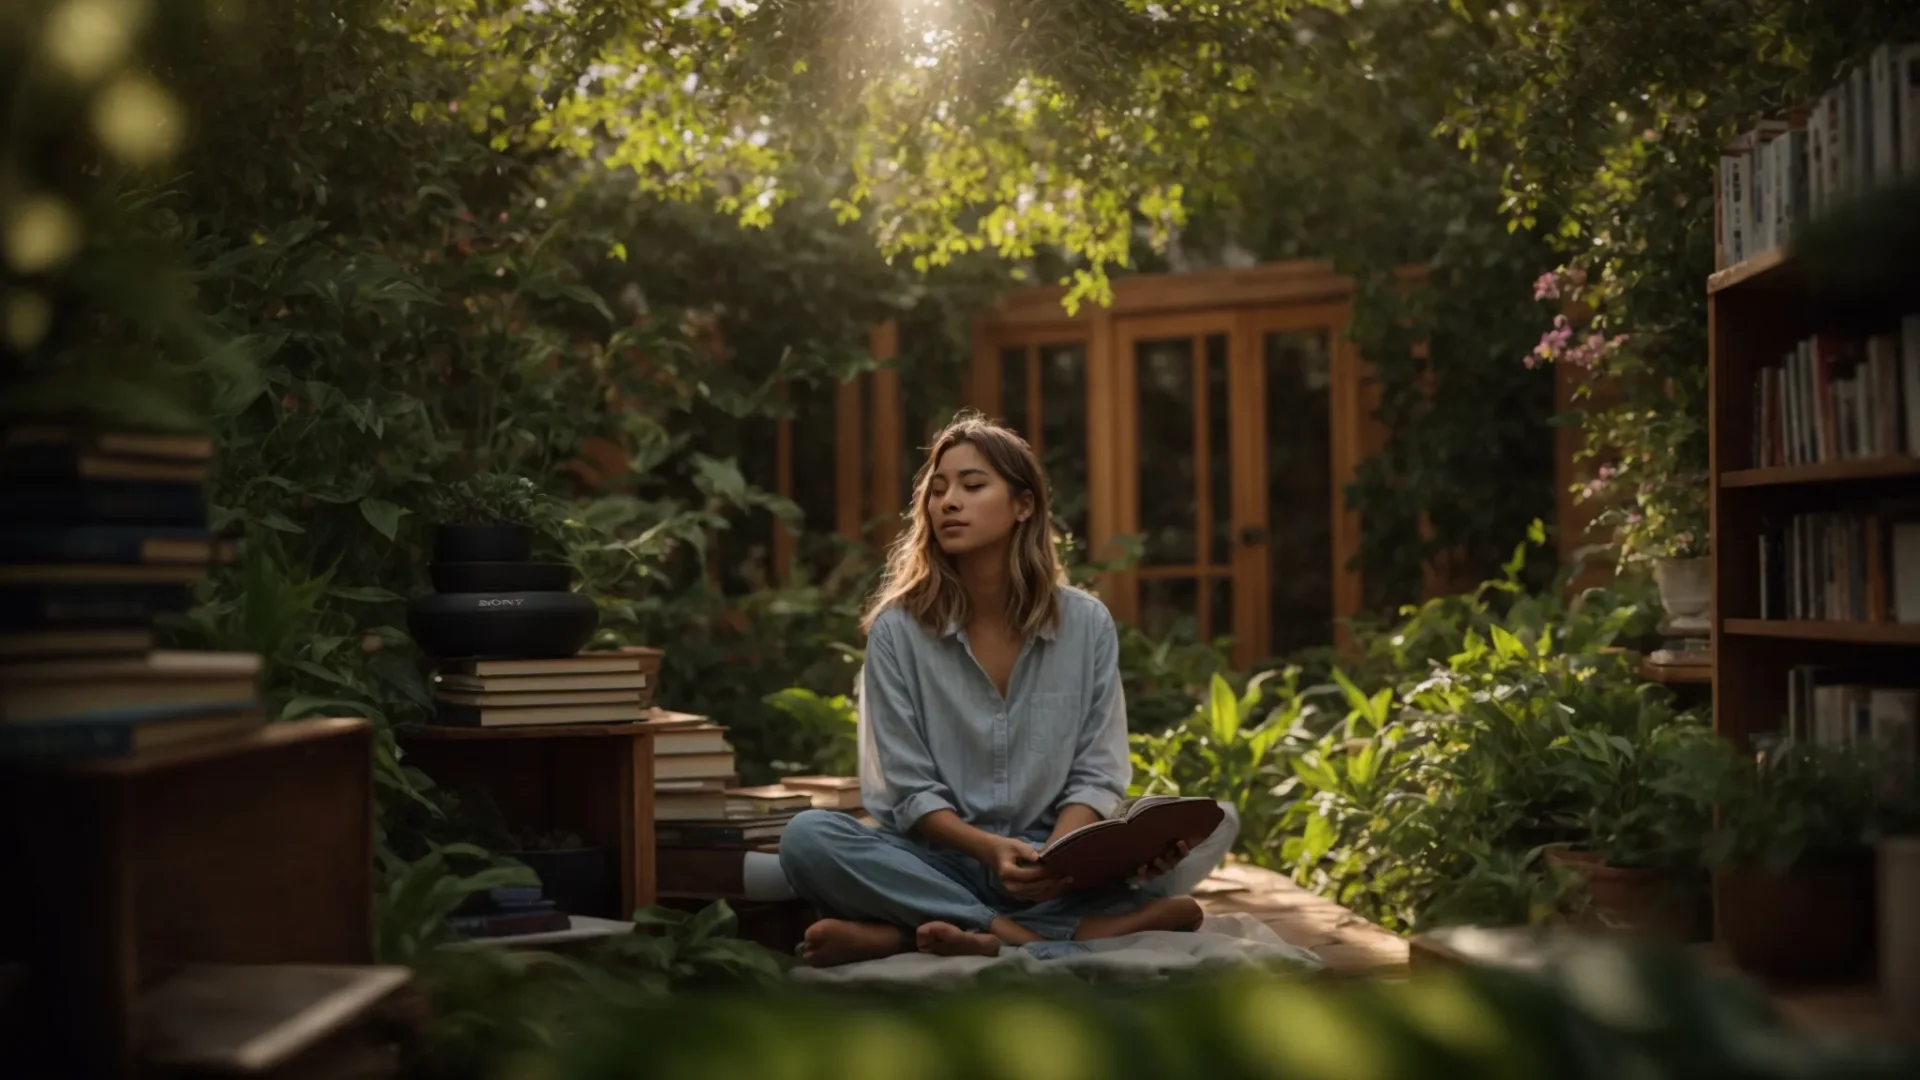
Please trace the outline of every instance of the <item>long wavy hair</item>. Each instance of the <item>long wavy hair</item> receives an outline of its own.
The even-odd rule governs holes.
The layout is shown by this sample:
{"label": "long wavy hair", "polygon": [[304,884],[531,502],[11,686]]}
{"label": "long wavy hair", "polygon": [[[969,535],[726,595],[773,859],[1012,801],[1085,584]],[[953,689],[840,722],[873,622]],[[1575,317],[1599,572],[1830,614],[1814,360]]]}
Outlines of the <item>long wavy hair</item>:
{"label": "long wavy hair", "polygon": [[954,560],[939,547],[928,510],[932,480],[944,453],[960,444],[972,444],[1010,488],[1012,496],[1032,495],[1032,513],[1016,524],[1007,549],[1010,581],[1007,616],[1011,627],[1023,638],[1057,624],[1059,609],[1057,587],[1067,582],[1052,542],[1049,489],[1042,468],[1029,444],[1015,432],[970,410],[961,412],[935,439],[915,477],[910,522],[889,548],[884,575],[865,612],[861,628],[868,631],[880,614],[897,603],[925,628],[936,633],[953,624],[965,625],[973,613]]}

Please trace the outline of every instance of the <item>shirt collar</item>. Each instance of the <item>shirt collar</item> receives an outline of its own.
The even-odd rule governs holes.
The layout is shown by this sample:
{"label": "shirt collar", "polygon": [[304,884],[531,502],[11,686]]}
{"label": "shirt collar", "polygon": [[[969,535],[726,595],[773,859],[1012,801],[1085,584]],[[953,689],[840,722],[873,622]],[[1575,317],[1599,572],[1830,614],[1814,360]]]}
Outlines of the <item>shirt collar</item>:
{"label": "shirt collar", "polygon": [[[1036,636],[1044,640],[1053,641],[1057,638],[1059,618],[1056,618],[1053,623],[1045,624],[1036,632]],[[958,620],[949,620],[941,636],[951,638],[961,636],[963,629]]]}

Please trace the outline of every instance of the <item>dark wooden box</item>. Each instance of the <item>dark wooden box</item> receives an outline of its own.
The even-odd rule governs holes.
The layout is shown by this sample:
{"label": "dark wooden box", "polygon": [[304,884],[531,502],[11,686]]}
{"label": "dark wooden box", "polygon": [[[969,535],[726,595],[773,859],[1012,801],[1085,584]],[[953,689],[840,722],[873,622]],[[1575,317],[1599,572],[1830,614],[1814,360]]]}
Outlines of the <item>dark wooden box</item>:
{"label": "dark wooden box", "polygon": [[135,1008],[138,994],[188,964],[245,963],[367,964],[375,960],[371,730],[364,720],[336,719],[272,724],[240,737],[187,744],[127,759],[14,769],[0,775],[6,794],[5,838],[16,874],[0,895],[0,949],[27,966],[25,1030],[35,1038],[24,1051],[35,1066],[23,1075],[96,1076],[131,1074],[139,1043]]}

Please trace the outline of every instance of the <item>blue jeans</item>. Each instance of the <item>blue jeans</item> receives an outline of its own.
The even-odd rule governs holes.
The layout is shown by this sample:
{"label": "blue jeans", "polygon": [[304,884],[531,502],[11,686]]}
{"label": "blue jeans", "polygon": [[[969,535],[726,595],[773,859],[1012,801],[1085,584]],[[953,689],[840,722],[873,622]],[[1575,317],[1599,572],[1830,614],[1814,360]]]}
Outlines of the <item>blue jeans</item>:
{"label": "blue jeans", "polygon": [[[929,921],[945,921],[970,931],[986,931],[994,918],[1004,916],[1048,940],[1071,940],[1084,917],[1128,913],[1157,898],[1173,894],[1175,883],[1189,875],[1166,874],[1137,888],[1122,885],[1069,892],[1039,903],[1028,903],[1005,892],[991,868],[955,850],[933,847],[920,839],[861,824],[850,815],[827,810],[807,810],[790,820],[780,842],[780,867],[795,892],[827,916],[893,925],[910,930]],[[1036,847],[1045,845],[1045,831],[1021,837]]]}

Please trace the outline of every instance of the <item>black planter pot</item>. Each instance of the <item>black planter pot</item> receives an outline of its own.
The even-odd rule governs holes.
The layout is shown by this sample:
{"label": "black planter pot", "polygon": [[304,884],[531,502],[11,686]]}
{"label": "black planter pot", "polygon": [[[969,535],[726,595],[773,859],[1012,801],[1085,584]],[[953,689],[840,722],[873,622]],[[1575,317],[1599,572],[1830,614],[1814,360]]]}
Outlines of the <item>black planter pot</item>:
{"label": "black planter pot", "polygon": [[580,848],[562,850],[510,851],[503,854],[526,864],[540,878],[545,898],[553,901],[558,909],[569,914],[615,919],[630,918],[632,914],[619,912],[619,895],[615,881],[615,861],[612,851],[600,848]]}
{"label": "black planter pot", "polygon": [[416,598],[408,607],[408,630],[425,654],[437,660],[502,658],[529,659],[563,658],[575,655],[591,637],[598,624],[598,608],[591,598],[573,592],[515,592],[507,593],[437,593]]}
{"label": "black planter pot", "polygon": [[532,558],[534,532],[529,526],[507,523],[485,524],[443,524],[436,526],[434,536],[434,559],[436,563],[526,562]]}
{"label": "black planter pot", "polygon": [[566,592],[571,588],[573,567],[565,563],[509,562],[436,562],[428,567],[434,590],[444,593]]}

